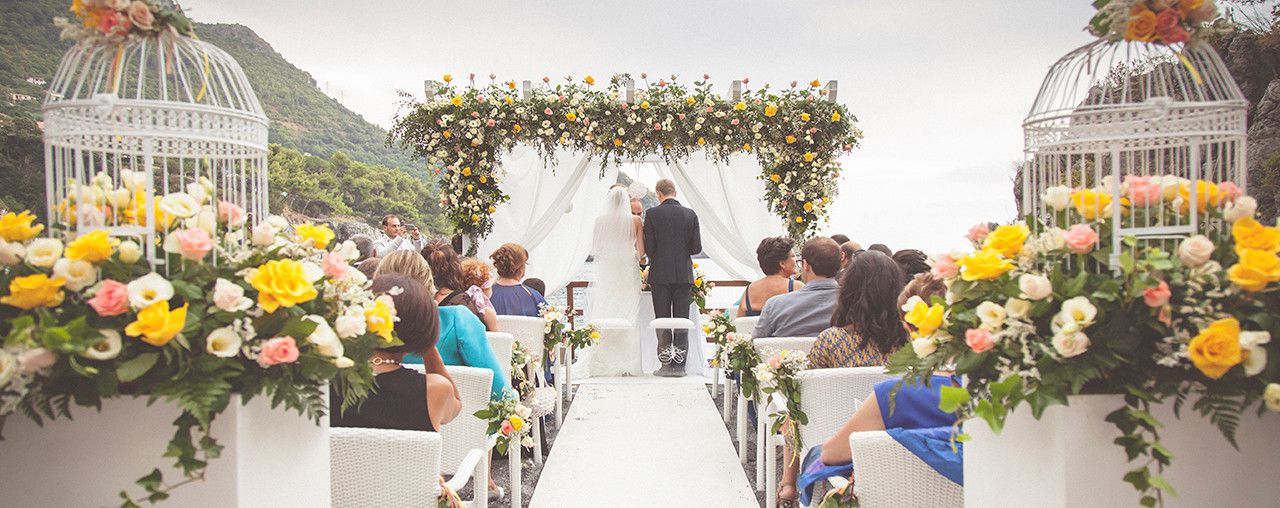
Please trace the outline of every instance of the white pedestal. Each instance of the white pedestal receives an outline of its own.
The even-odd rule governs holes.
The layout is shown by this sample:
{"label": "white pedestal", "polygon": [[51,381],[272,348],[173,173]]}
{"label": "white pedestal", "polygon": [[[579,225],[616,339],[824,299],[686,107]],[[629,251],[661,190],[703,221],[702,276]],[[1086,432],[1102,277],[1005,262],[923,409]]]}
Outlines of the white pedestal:
{"label": "white pedestal", "polygon": [[[1110,395],[1071,396],[1069,407],[1051,406],[1037,422],[1025,404],[1009,417],[1001,434],[996,436],[981,419],[968,422],[965,429],[972,437],[964,449],[965,501],[966,508],[1018,507],[1075,508],[1110,506],[1138,506],[1139,493],[1121,477],[1137,464],[1127,464],[1124,450],[1112,442],[1120,432],[1104,419],[1107,414],[1124,405],[1123,397]],[[1237,453],[1208,420],[1190,409],[1190,403],[1183,407],[1182,420],[1174,418],[1171,405],[1154,409],[1153,414],[1162,422],[1161,441],[1174,454],[1173,465],[1163,473],[1177,491],[1177,496],[1165,496],[1165,507],[1274,507],[1280,497],[1280,484],[1269,477],[1280,469],[1280,417],[1271,413],[1259,419],[1252,413],[1244,414],[1236,437],[1241,449]]]}
{"label": "white pedestal", "polygon": [[[159,466],[168,484],[182,480],[181,473],[171,467],[173,458],[161,457],[176,429],[172,423],[181,412],[174,405],[157,402],[148,408],[144,398],[124,398],[105,401],[101,413],[90,408],[72,407],[73,420],[46,421],[42,429],[21,413],[8,416],[4,429],[4,441],[0,441],[0,486],[5,506],[94,506],[119,505],[121,489],[139,497],[144,491],[133,482]],[[234,395],[228,408],[212,422],[213,436],[225,447],[220,458],[210,460],[205,481],[179,487],[160,506],[167,508],[190,507],[330,507],[330,483],[328,419],[324,418],[319,426],[294,411],[280,407],[272,411],[268,399],[256,396],[248,406],[242,406],[240,395]]]}

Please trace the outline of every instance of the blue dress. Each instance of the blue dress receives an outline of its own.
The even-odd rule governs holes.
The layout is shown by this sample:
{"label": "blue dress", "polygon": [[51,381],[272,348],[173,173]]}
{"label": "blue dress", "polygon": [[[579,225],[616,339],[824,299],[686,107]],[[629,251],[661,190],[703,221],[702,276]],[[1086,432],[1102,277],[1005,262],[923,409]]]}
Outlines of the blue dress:
{"label": "blue dress", "polygon": [[[469,310],[461,305],[438,307],[440,322],[440,336],[436,346],[445,365],[465,366],[491,369],[494,373],[491,389],[491,399],[499,400],[511,386],[506,374],[506,369],[497,358],[488,341],[483,323]],[[422,358],[417,355],[407,355],[403,359],[404,363],[422,363]]]}
{"label": "blue dress", "polygon": [[490,300],[498,315],[506,315],[538,317],[540,313],[539,306],[547,304],[545,298],[537,291],[522,284],[510,286],[494,284],[491,289]]}

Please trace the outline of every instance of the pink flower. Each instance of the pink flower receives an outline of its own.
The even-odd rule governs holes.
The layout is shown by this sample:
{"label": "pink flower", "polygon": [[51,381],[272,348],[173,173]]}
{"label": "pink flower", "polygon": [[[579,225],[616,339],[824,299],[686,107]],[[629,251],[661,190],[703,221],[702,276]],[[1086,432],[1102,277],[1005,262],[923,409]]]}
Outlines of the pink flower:
{"label": "pink flower", "polygon": [[975,353],[982,353],[991,349],[994,345],[994,339],[989,332],[980,328],[974,328],[966,331],[965,336],[965,342]]}
{"label": "pink flower", "polygon": [[1190,38],[1189,32],[1181,26],[1179,25],[1170,29],[1166,32],[1160,35],[1161,40],[1168,44],[1183,43],[1187,42]]}
{"label": "pink flower", "polygon": [[818,128],[816,127],[811,127],[808,132],[811,134],[817,133],[818,132]]}
{"label": "pink flower", "polygon": [[714,107],[713,106],[709,106],[706,108],[706,112],[710,113],[714,111]]}
{"label": "pink flower", "polygon": [[1158,286],[1145,289],[1143,293],[1144,303],[1151,308],[1163,307],[1169,303],[1171,296],[1171,292],[1168,285],[1165,281],[1161,280]]}
{"label": "pink flower", "polygon": [[742,79],[742,83],[745,84],[749,84],[749,77],[745,77]]}
{"label": "pink flower", "polygon": [[154,16],[145,2],[139,1],[134,1],[129,7],[128,12],[129,20],[136,26],[144,30],[153,30]]}
{"label": "pink flower", "polygon": [[489,119],[488,121],[487,119],[486,125],[489,127],[493,127],[496,125],[496,121],[493,119]]}
{"label": "pink flower", "polygon": [[500,427],[501,432],[503,436],[509,436],[514,430],[512,424],[507,420],[503,420]]}
{"label": "pink flower", "polygon": [[736,118],[731,120],[731,124],[736,126],[740,124],[740,120]]}
{"label": "pink flower", "polygon": [[643,79],[647,79],[647,72],[642,72],[640,75],[641,78]]}
{"label": "pink flower", "polygon": [[752,102],[756,105],[758,105],[762,104],[762,100],[758,99],[757,99]]}
{"label": "pink flower", "polygon": [[543,78],[542,76],[542,81],[545,83],[549,83],[550,79],[548,76],[544,76]]}
{"label": "pink flower", "polygon": [[1128,188],[1130,201],[1136,206],[1144,206],[1157,205],[1161,202],[1162,196],[1161,186],[1158,182],[1153,182],[1150,177],[1130,175],[1125,177],[1124,181]]}
{"label": "pink flower", "polygon": [[469,115],[473,118],[479,118],[479,113],[474,111]]}
{"label": "pink flower", "polygon": [[330,251],[323,256],[321,265],[325,275],[331,279],[337,280],[343,278],[351,267],[343,260],[343,256],[335,251]]}
{"label": "pink flower", "polygon": [[111,12],[102,14],[99,26],[99,30],[105,35],[120,34],[125,34],[131,29],[131,23],[128,17],[118,12]]}
{"label": "pink flower", "polygon": [[193,261],[201,261],[213,248],[213,240],[209,233],[202,229],[197,228],[193,229],[178,230],[170,234],[176,237],[180,255],[184,258]]}
{"label": "pink flower", "polygon": [[989,225],[986,223],[980,223],[971,227],[968,231],[966,238],[975,243],[981,242],[989,235],[990,231]]}
{"label": "pink flower", "polygon": [[298,359],[299,353],[295,339],[289,336],[277,337],[268,340],[263,344],[260,352],[257,358],[259,365],[264,368],[283,363],[293,363]]}
{"label": "pink flower", "polygon": [[1178,14],[1176,10],[1166,9],[1156,15],[1156,29],[1157,33],[1162,35],[1166,33],[1174,27],[1178,26],[1179,20]]}
{"label": "pink flower", "polygon": [[768,361],[769,366],[774,369],[778,369],[781,364],[781,357],[778,355],[773,355]]}
{"label": "pink flower", "polygon": [[955,262],[950,255],[944,254],[937,258],[934,265],[931,269],[931,273],[935,278],[946,279],[951,279],[956,277],[959,273],[959,269]]}
{"label": "pink flower", "polygon": [[659,132],[662,128],[661,123],[659,123],[655,122],[653,126],[654,130],[659,130]]}
{"label": "pink flower", "polygon": [[1090,226],[1086,224],[1076,224],[1069,228],[1064,234],[1064,238],[1068,248],[1072,253],[1083,254],[1091,252],[1096,245],[1099,239],[1098,233]]}
{"label": "pink flower", "polygon": [[24,373],[28,374],[47,369],[56,363],[57,357],[50,351],[44,348],[35,348],[24,351],[17,355],[19,369]]}
{"label": "pink flower", "polygon": [[678,115],[677,115],[680,120],[684,120],[686,117],[687,116],[683,113],[678,113]]}
{"label": "pink flower", "polygon": [[1218,188],[1220,195],[1224,201],[1233,201],[1242,196],[1244,192],[1233,182],[1227,181],[1219,184]]}
{"label": "pink flower", "polygon": [[235,204],[224,201],[220,201],[218,205],[218,213],[220,221],[234,227],[239,227],[245,223],[247,215],[243,208]]}
{"label": "pink flower", "polygon": [[544,109],[544,114],[549,115],[553,114],[552,113],[552,109],[548,107]]}
{"label": "pink flower", "polygon": [[129,309],[129,301],[126,285],[115,280],[105,279],[101,283],[97,292],[93,298],[88,301],[89,305],[102,317],[121,315]]}
{"label": "pink flower", "polygon": [[667,82],[664,80],[660,80],[658,84],[659,84],[660,87],[664,87],[667,86]]}

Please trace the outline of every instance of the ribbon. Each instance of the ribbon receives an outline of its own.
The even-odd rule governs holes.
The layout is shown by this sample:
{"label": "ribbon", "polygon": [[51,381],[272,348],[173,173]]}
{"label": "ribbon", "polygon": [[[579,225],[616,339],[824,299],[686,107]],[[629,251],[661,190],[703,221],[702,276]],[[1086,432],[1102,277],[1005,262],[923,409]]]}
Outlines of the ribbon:
{"label": "ribbon", "polygon": [[1190,72],[1191,76],[1197,85],[1203,85],[1202,77],[1193,64],[1185,55],[1182,51],[1178,51],[1176,54],[1179,60],[1188,71]]}

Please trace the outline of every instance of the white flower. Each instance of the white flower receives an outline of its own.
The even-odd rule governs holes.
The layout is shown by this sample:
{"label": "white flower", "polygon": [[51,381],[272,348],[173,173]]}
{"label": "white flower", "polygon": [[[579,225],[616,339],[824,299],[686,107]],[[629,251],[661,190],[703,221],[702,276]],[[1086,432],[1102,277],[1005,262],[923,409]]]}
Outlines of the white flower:
{"label": "white flower", "polygon": [[1042,300],[1052,295],[1052,285],[1050,280],[1046,277],[1040,275],[1030,274],[1024,274],[1018,278],[1019,288],[1023,297],[1035,301]]}
{"label": "white flower", "polygon": [[117,250],[120,260],[127,264],[132,264],[137,262],[142,256],[142,250],[139,244],[132,240],[124,240],[118,245]]}
{"label": "white flower", "polygon": [[280,230],[268,222],[264,222],[254,227],[252,233],[252,242],[255,246],[262,247],[270,247],[275,241],[276,237]]}
{"label": "white flower", "polygon": [[10,242],[0,239],[0,264],[8,266],[13,266],[21,263],[25,254],[25,248],[22,243]]}
{"label": "white flower", "polygon": [[774,373],[769,368],[767,364],[760,364],[753,369],[756,379],[761,387],[771,387],[776,379]]}
{"label": "white flower", "polygon": [[1029,317],[1032,305],[1029,301],[1015,298],[1008,298],[1004,306],[1004,309],[1008,316],[1008,317],[1019,320],[1023,320]]}
{"label": "white flower", "polygon": [[4,349],[0,349],[0,389],[6,388],[9,383],[18,375],[18,365],[17,358]]}
{"label": "white flower", "polygon": [[1073,357],[1083,353],[1087,350],[1090,345],[1090,341],[1086,334],[1080,331],[1068,332],[1064,331],[1056,334],[1052,339],[1052,343],[1058,354],[1065,358]]}
{"label": "white flower", "polygon": [[53,352],[41,347],[37,347],[20,352],[17,356],[19,371],[26,374],[31,374],[42,371],[45,371],[56,363],[57,357]]}
{"label": "white flower", "polygon": [[989,301],[984,301],[977,306],[976,311],[978,317],[982,323],[982,328],[991,331],[997,330],[1003,326],[1007,317],[1007,313],[1003,306]]}
{"label": "white flower", "polygon": [[1192,268],[1198,267],[1210,260],[1215,248],[1213,241],[1203,235],[1195,235],[1182,241],[1178,248],[1178,257],[1185,266]]}
{"label": "white flower", "polygon": [[[1274,383],[1269,383],[1266,387],[1263,395],[1267,408],[1274,412],[1280,412],[1280,384]],[[0,386],[4,385],[3,379],[0,379]],[[4,372],[0,372],[0,376],[2,376]]]}
{"label": "white flower", "polygon": [[324,278],[324,271],[320,265],[316,263],[308,261],[301,262],[304,274],[308,279],[312,283],[319,281]]}
{"label": "white flower", "polygon": [[358,308],[354,308],[343,315],[336,318],[335,323],[336,332],[340,338],[353,338],[365,334],[367,329],[365,318]]}
{"label": "white flower", "polygon": [[1065,186],[1055,186],[1046,189],[1041,197],[1046,206],[1056,211],[1066,210],[1070,205],[1071,193],[1071,189]]}
{"label": "white flower", "polygon": [[147,178],[145,172],[141,171],[122,170],[120,173],[120,183],[126,190],[141,192],[147,187],[149,183]]}
{"label": "white flower", "polygon": [[197,182],[188,183],[186,186],[187,193],[191,195],[198,202],[202,204],[207,203],[213,190],[213,186],[207,177],[201,176]]}
{"label": "white flower", "polygon": [[269,224],[276,228],[279,231],[287,230],[290,225],[289,221],[285,217],[278,215],[269,215],[265,221],[265,223]]}
{"label": "white flower", "polygon": [[1189,184],[1191,182],[1184,178],[1172,175],[1165,175],[1160,182],[1162,198],[1166,201],[1173,201],[1177,196],[1180,186],[1185,183]]}
{"label": "white flower", "polygon": [[347,357],[340,357],[335,360],[335,366],[340,369],[349,368],[354,366],[354,361]]}
{"label": "white flower", "polygon": [[923,337],[912,340],[911,345],[917,357],[924,358],[930,355],[936,351],[938,347],[938,342],[929,337]]}
{"label": "white flower", "polygon": [[113,208],[122,209],[128,206],[132,196],[128,189],[119,188],[106,192],[106,198]]}
{"label": "white flower", "polygon": [[1065,238],[1063,229],[1055,227],[1045,231],[1038,236],[1036,242],[1038,248],[1044,252],[1050,252],[1065,249],[1066,247]]}
{"label": "white flower", "polygon": [[26,261],[31,265],[44,268],[51,268],[57,260],[61,257],[63,250],[63,244],[60,240],[52,238],[37,238],[27,245],[26,250]]}
{"label": "white flower", "polygon": [[81,225],[87,227],[100,227],[106,224],[106,217],[102,210],[95,206],[93,207],[81,207],[78,212]]}
{"label": "white flower", "polygon": [[153,272],[128,283],[126,287],[131,306],[135,309],[143,309],[157,302],[170,300],[174,295],[174,289],[171,283],[159,274]]}
{"label": "white flower", "polygon": [[195,198],[188,194],[180,192],[176,192],[165,196],[160,199],[157,206],[164,213],[177,218],[187,218],[196,214],[200,208],[200,203]]}
{"label": "white flower", "polygon": [[213,236],[216,234],[217,219],[217,211],[211,206],[203,206],[197,216],[187,220],[187,229],[201,229]]}
{"label": "white flower", "polygon": [[101,329],[97,331],[103,336],[103,339],[95,343],[79,355],[92,360],[109,360],[118,356],[122,348],[122,339],[119,331],[108,329]]}
{"label": "white flower", "polygon": [[318,315],[307,315],[301,319],[313,321],[317,325],[313,332],[307,337],[307,341],[317,346],[318,351],[322,354],[334,358],[340,358],[344,356],[344,348],[342,343],[338,336],[323,317]]}
{"label": "white flower", "polygon": [[206,339],[206,352],[212,355],[224,358],[229,358],[234,357],[239,353],[242,343],[242,339],[233,327],[228,326],[213,330]]}
{"label": "white flower", "polygon": [[213,300],[216,307],[220,310],[227,312],[239,312],[249,309],[253,304],[252,300],[244,296],[244,287],[225,279],[220,278],[215,281]]}
{"label": "white flower", "polygon": [[925,304],[924,300],[918,295],[913,295],[903,304],[901,308],[902,312],[907,313],[914,309],[917,304]]}
{"label": "white flower", "polygon": [[357,247],[354,242],[347,240],[340,245],[336,251],[339,256],[344,260],[349,262],[358,259],[360,254]]}
{"label": "white flower", "polygon": [[527,419],[531,416],[532,410],[528,407],[521,404],[517,404],[514,413],[518,416],[523,419]]}
{"label": "white flower", "polygon": [[1241,331],[1239,338],[1239,342],[1245,354],[1243,361],[1245,372],[1247,376],[1255,376],[1263,371],[1267,363],[1267,354],[1266,349],[1261,346],[1270,342],[1271,338],[1269,332],[1265,331]]}
{"label": "white flower", "polygon": [[1085,296],[1079,296],[1067,300],[1063,302],[1060,313],[1065,319],[1073,322],[1079,324],[1081,328],[1087,327],[1093,323],[1097,313],[1097,309]]}
{"label": "white flower", "polygon": [[1243,196],[1238,198],[1233,202],[1227,204],[1223,211],[1223,215],[1226,220],[1233,223],[1243,218],[1254,218],[1258,205],[1257,201],[1253,197],[1247,196]]}
{"label": "white flower", "polygon": [[55,262],[53,269],[53,275],[64,279],[66,288],[72,291],[79,291],[94,284],[98,278],[97,269],[89,262],[82,260],[73,260],[66,258],[62,258]]}

